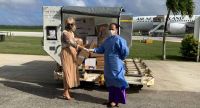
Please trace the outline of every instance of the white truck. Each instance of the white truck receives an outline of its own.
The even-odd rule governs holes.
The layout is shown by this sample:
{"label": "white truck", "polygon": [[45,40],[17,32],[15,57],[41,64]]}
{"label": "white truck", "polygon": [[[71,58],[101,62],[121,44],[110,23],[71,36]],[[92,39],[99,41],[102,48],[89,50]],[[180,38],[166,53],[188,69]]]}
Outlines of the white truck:
{"label": "white truck", "polygon": [[[65,20],[69,17],[74,17],[76,20],[76,22],[79,27],[77,27],[76,34],[80,36],[83,38],[90,36],[97,36],[96,31],[96,27],[99,25],[105,24],[116,23],[120,25],[122,29],[119,28],[119,34],[124,37],[123,38],[127,40],[128,46],[131,47],[132,43],[132,23],[133,19],[132,15],[128,14],[124,14],[124,9],[121,7],[87,7],[67,6],[44,6],[43,9],[43,31],[44,35],[43,40],[43,49],[57,62],[58,66],[58,67],[54,72],[54,78],[58,80],[58,79],[62,79],[63,73],[62,75],[61,65],[60,55],[61,49],[61,39],[62,31],[64,30],[65,26]],[[143,84],[149,85],[153,85],[154,81],[154,78],[149,74],[145,74],[150,72],[150,71],[146,66],[144,70],[143,69],[144,73],[139,71],[143,68],[142,65],[138,65],[137,64],[138,60],[130,59],[125,60],[125,61],[127,69],[127,73],[126,78],[129,83],[143,86]],[[87,79],[86,77],[81,77],[80,79],[84,81],[93,81],[91,82],[100,81],[100,83],[103,79],[103,69],[90,69],[86,70],[79,67],[80,72],[81,76],[87,75]],[[131,76],[130,74],[129,76],[128,72],[132,72]],[[140,64],[144,63],[143,62],[139,60]]]}

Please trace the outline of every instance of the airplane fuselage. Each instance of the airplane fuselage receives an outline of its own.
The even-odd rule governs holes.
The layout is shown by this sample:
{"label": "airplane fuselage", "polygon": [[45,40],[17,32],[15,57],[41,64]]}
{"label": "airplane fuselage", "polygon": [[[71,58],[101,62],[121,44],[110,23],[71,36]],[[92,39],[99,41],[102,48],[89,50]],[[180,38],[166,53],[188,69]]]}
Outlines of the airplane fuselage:
{"label": "airplane fuselage", "polygon": [[[168,29],[169,33],[170,31],[175,34],[184,33],[186,32],[186,28],[188,24],[193,23],[194,23],[195,19],[195,17],[200,16],[200,15],[194,15],[190,18],[188,15],[184,16],[178,15],[170,15],[168,23]],[[133,31],[138,31],[136,32],[141,31],[141,32],[143,31],[147,32],[153,29],[154,27],[155,21],[154,23],[154,18],[158,16],[139,16],[137,17],[133,17]],[[166,16],[163,17],[166,18]]]}

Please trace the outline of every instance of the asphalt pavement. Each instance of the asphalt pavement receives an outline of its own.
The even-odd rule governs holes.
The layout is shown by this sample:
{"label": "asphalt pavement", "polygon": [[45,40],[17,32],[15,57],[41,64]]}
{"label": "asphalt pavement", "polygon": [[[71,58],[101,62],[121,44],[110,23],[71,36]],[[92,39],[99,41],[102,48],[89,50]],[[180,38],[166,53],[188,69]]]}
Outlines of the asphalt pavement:
{"label": "asphalt pavement", "polygon": [[[108,93],[106,88],[97,86],[97,85],[90,83],[83,83],[80,87],[72,89],[71,92],[75,100],[67,101],[60,97],[63,91],[62,82],[53,80],[53,71],[56,65],[52,58],[48,56],[22,55],[8,54],[0,54],[0,108],[105,108],[107,107],[101,103],[107,102]],[[128,89],[127,100],[127,104],[125,105],[120,104],[121,108],[200,108],[200,84],[199,86],[200,78],[200,64],[195,62],[161,61],[157,61],[149,60],[145,61],[149,67],[153,72],[155,79],[155,85],[150,87],[143,87],[142,90],[137,90],[137,87],[132,86]]]}

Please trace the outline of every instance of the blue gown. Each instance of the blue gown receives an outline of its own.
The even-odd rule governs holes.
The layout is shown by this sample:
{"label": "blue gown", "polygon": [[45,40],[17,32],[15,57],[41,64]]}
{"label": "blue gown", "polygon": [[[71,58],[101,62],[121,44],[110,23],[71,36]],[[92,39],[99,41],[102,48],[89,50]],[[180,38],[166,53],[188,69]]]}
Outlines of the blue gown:
{"label": "blue gown", "polygon": [[111,36],[106,39],[99,48],[95,48],[94,51],[95,53],[104,54],[104,74],[106,86],[109,87],[127,88],[129,87],[127,81],[126,81],[124,76],[125,74],[125,67],[123,61],[128,55],[129,53],[129,48],[127,47],[127,43],[125,39],[124,39],[118,35],[116,36]]}

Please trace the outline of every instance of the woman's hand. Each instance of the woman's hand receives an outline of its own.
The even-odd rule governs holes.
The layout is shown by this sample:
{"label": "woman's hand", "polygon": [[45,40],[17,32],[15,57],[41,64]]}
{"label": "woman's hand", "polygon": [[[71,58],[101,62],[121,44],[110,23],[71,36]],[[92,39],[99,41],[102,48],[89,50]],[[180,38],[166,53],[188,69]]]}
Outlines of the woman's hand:
{"label": "woman's hand", "polygon": [[94,49],[88,49],[89,52],[94,52]]}

